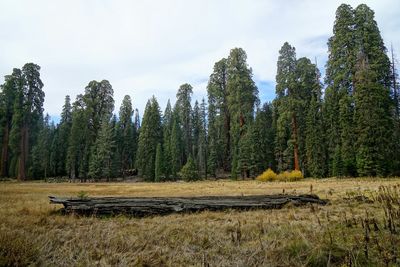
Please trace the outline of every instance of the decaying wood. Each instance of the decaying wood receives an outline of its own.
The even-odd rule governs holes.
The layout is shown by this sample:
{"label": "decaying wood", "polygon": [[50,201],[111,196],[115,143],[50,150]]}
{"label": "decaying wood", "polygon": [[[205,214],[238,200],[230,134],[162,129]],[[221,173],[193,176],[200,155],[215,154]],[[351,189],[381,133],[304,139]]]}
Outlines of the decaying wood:
{"label": "decaying wood", "polygon": [[262,209],[279,209],[290,203],[296,206],[308,204],[314,204],[325,205],[328,201],[320,199],[317,195],[258,195],[254,196],[215,196],[193,197],[105,197],[83,198],[59,198],[50,196],[50,203],[55,204],[64,204],[64,213],[72,213],[88,215],[109,215],[124,214],[137,217],[153,215],[164,215],[174,213],[196,212],[205,210],[216,211],[231,209],[239,210]]}

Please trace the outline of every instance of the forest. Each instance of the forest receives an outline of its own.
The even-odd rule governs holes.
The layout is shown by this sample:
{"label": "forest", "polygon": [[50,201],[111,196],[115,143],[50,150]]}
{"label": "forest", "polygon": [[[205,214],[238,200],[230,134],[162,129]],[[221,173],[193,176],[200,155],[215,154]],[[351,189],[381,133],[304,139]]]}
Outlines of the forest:
{"label": "forest", "polygon": [[[333,34],[328,41],[328,60],[325,66],[319,66],[309,58],[297,58],[295,48],[286,41],[281,48],[277,59],[276,94],[272,102],[260,103],[257,87],[244,48],[232,48],[226,58],[216,61],[209,77],[207,89],[208,99],[192,100],[193,87],[186,82],[178,88],[173,106],[169,100],[163,112],[155,96],[148,100],[142,118],[129,95],[125,96],[118,111],[114,111],[113,86],[106,80],[90,82],[74,100],[67,94],[62,110],[60,122],[55,125],[42,109],[45,97],[39,64],[27,63],[21,68],[15,68],[5,78],[0,90],[0,133],[1,147],[0,176],[21,180],[65,177],[82,181],[103,179],[110,180],[131,175],[132,169],[147,181],[199,180],[209,177],[253,178],[269,168],[277,172],[299,169],[305,177],[384,177],[400,175],[400,122],[399,87],[396,60],[393,49],[387,50],[372,11],[365,3],[354,8],[344,4],[338,7],[333,27]],[[324,67],[325,77],[321,77],[320,67]]]}

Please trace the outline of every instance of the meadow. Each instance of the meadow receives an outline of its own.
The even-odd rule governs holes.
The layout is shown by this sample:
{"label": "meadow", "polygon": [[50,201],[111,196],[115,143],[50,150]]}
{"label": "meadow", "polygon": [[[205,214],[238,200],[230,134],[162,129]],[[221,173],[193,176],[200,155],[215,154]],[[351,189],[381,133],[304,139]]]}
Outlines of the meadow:
{"label": "meadow", "polygon": [[[215,181],[156,183],[86,183],[0,182],[0,266],[213,266],[394,266],[400,264],[400,178],[387,179],[359,178],[355,179],[307,179],[295,182],[272,182],[219,180]],[[310,205],[301,207],[287,206],[280,210],[264,210],[212,212],[136,218],[121,216],[99,218],[91,216],[62,215],[59,211],[62,206],[49,204],[48,195],[74,197],[81,195],[91,196],[181,196],[275,194],[293,194],[312,193],[331,201],[327,206]]]}

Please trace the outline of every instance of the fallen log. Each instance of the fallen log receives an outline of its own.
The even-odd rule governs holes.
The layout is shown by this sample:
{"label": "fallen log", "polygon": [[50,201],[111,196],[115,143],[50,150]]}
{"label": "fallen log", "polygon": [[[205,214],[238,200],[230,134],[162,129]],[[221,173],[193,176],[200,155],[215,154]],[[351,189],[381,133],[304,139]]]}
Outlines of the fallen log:
{"label": "fallen log", "polygon": [[311,204],[325,205],[328,201],[320,199],[317,195],[254,195],[252,196],[214,196],[192,197],[104,197],[82,198],[61,198],[49,196],[50,204],[61,204],[65,207],[61,210],[66,213],[72,213],[84,215],[108,215],[125,214],[131,216],[139,217],[155,215],[165,215],[173,213],[182,213],[195,212],[207,210],[214,211],[220,211],[229,209],[240,210],[263,209],[280,209],[290,203],[296,206]]}

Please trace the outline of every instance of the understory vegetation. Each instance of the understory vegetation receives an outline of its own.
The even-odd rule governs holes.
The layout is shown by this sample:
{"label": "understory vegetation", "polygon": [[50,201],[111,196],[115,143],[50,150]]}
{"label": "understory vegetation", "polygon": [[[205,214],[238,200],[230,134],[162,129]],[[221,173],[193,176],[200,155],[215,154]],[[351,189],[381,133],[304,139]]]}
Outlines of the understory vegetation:
{"label": "understory vegetation", "polygon": [[[2,182],[0,189],[0,265],[37,266],[91,266],[95,265],[134,266],[325,266],[395,266],[400,264],[400,179],[359,179],[327,179],[321,180],[307,179],[296,182],[263,183],[256,181],[213,181],[189,183],[119,183],[53,184],[37,182],[25,183]],[[61,207],[48,204],[48,195],[69,196],[176,196],[278,194],[276,193],[293,194],[313,193],[330,200],[330,204],[323,206],[310,205],[305,207],[288,206],[281,210],[255,210],[243,212],[230,211],[224,212],[204,212],[191,214],[141,218],[130,218],[123,216],[101,218],[70,215],[62,215],[57,211]]]}

